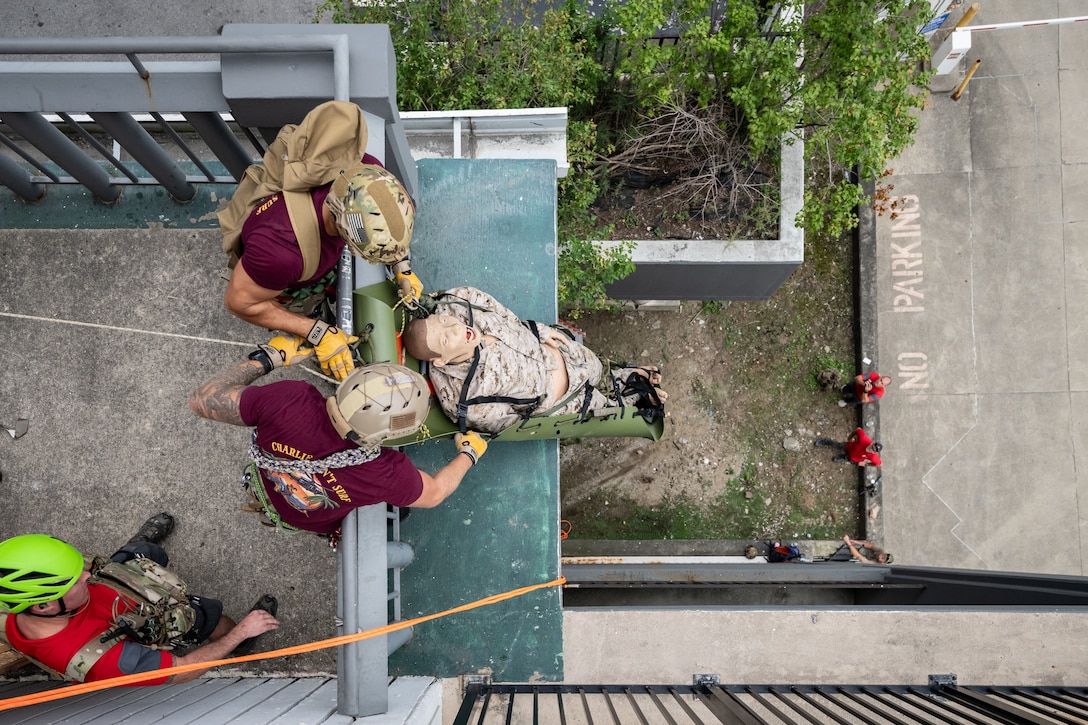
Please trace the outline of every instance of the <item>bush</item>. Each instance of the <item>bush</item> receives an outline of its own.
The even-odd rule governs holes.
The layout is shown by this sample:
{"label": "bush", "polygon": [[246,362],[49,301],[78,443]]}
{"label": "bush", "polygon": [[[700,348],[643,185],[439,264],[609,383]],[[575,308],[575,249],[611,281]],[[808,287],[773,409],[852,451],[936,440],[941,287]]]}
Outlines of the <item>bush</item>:
{"label": "bush", "polygon": [[[619,70],[630,78],[634,91],[650,112],[676,105],[707,111],[716,108],[736,109],[736,119],[720,118],[720,123],[739,122],[755,155],[774,152],[783,134],[800,132],[811,150],[827,158],[827,166],[811,180],[799,221],[808,231],[836,235],[856,225],[855,204],[866,199],[848,172],[855,171],[864,178],[877,178],[889,161],[910,145],[917,129],[917,112],[926,105],[925,84],[931,74],[915,70],[930,50],[924,38],[915,31],[931,13],[927,0],[781,0],[773,4],[758,0],[628,0],[617,13],[630,45]],[[664,27],[679,28],[678,43],[667,45],[643,42]]]}
{"label": "bush", "polygon": [[[388,23],[398,62],[398,105],[403,110],[442,110],[566,106],[569,112],[568,149],[571,173],[559,182],[559,299],[563,308],[596,309],[609,306],[604,286],[634,270],[627,247],[606,253],[589,240],[603,236],[591,209],[603,184],[601,160],[629,141],[623,134],[649,118],[677,112],[722,129],[749,149],[739,162],[728,157],[705,168],[705,179],[726,178],[730,188],[762,159],[775,159],[782,136],[795,131],[808,143],[809,156],[827,160],[810,167],[804,206],[796,221],[810,233],[836,237],[857,224],[856,204],[869,202],[856,179],[879,177],[888,162],[913,142],[929,76],[916,69],[928,53],[928,44],[916,31],[932,12],[926,0],[627,0],[622,4],[605,2],[594,19],[574,0],[557,9],[527,0],[357,0],[325,0],[318,13],[344,23]],[[665,27],[678,30],[675,45],[646,42]],[[757,210],[763,191],[747,190]],[[695,186],[709,199],[716,186]]]}

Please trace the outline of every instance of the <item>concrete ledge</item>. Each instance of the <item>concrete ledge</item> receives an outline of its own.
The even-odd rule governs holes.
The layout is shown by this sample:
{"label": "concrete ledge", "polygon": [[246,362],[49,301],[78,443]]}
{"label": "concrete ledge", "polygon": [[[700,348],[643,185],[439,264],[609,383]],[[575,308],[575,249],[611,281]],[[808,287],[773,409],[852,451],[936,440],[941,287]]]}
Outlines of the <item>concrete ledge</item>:
{"label": "concrete ledge", "polygon": [[1083,611],[1045,612],[1009,608],[1003,611],[963,610],[875,610],[803,608],[745,610],[724,608],[688,609],[564,610],[564,640],[567,644],[565,681],[571,683],[629,683],[664,684],[690,681],[694,673],[715,673],[726,683],[884,684],[889,683],[926,684],[928,673],[955,672],[961,684],[1015,685],[1028,683],[1051,686],[1084,684],[1082,642],[1088,634],[1088,620]]}
{"label": "concrete ledge", "polygon": [[[612,298],[625,300],[767,300],[804,260],[804,230],[793,222],[803,206],[804,182],[804,140],[792,135],[784,138],[781,146],[779,239],[769,240],[635,240],[632,258],[637,268],[632,275],[607,287]],[[601,243],[604,248],[613,248],[626,242],[608,241]]]}
{"label": "concrete ledge", "polygon": [[567,109],[563,107],[536,109],[476,110],[405,112],[400,115],[414,159],[440,158],[505,159],[551,159],[555,161],[557,178],[565,177],[570,169],[566,154]]}
{"label": "concrete ledge", "polygon": [[[859,224],[855,233],[855,339],[856,369],[860,371],[880,371],[878,349],[878,316],[877,305],[878,281],[876,251],[876,213],[868,203],[858,206]],[[859,511],[866,539],[881,547],[884,545],[882,468],[859,467]],[[880,441],[880,403],[858,406],[858,423],[874,441]],[[871,198],[875,190],[874,182],[863,182],[863,192]],[[868,485],[875,485],[875,492],[871,495],[865,492]]]}

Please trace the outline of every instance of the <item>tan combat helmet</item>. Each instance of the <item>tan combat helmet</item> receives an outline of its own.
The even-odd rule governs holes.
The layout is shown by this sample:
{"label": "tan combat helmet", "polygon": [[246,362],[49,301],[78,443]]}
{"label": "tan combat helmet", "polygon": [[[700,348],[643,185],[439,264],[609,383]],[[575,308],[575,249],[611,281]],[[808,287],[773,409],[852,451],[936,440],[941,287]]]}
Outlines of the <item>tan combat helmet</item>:
{"label": "tan combat helmet", "polygon": [[374,446],[386,440],[410,435],[420,428],[427,416],[430,402],[428,384],[421,374],[402,366],[384,362],[357,367],[339,386],[335,394],[327,399],[327,409],[332,423],[341,436],[360,445]]}
{"label": "tan combat helmet", "polygon": [[375,264],[393,264],[407,257],[414,224],[414,204],[404,187],[394,175],[379,165],[362,164],[343,170],[333,183],[325,202],[331,212],[339,233],[353,254]]}

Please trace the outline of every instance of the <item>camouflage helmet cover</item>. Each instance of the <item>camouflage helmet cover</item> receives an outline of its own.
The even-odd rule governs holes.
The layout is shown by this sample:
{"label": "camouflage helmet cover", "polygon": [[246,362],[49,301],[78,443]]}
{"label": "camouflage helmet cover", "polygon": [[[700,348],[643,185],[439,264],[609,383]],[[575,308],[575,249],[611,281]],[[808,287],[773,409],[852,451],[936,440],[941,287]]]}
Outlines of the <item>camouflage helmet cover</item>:
{"label": "camouflage helmet cover", "polygon": [[41,534],[30,534],[10,538],[0,543],[0,606],[13,613],[19,613],[33,605],[60,599],[67,593],[80,577],[84,569],[84,558],[80,552],[65,542],[50,536]]}
{"label": "camouflage helmet cover", "polygon": [[410,435],[420,428],[428,414],[430,402],[428,385],[423,375],[402,366],[384,362],[357,367],[339,386],[335,394],[327,399],[327,408],[330,418],[340,435],[361,445],[377,445],[389,439]]}
{"label": "camouflage helmet cover", "polygon": [[400,181],[389,171],[376,164],[361,164],[342,171],[333,183],[326,200],[340,235],[354,254],[374,264],[394,264],[407,256],[414,226],[414,204]]}

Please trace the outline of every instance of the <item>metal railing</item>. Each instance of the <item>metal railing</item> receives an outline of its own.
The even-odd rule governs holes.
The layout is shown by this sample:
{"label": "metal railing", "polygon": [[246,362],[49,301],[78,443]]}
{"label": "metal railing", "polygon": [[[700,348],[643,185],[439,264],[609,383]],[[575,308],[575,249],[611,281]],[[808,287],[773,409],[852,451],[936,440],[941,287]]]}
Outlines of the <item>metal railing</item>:
{"label": "metal railing", "polygon": [[981,725],[1048,725],[1083,723],[1088,719],[1088,687],[987,686],[957,687],[954,676],[930,676],[930,686],[894,685],[577,685],[555,684],[469,684],[453,725],[529,722],[547,725],[569,723],[610,723],[614,725],[660,723],[679,724],[726,723],[733,725],[806,725],[810,723],[886,725],[935,725],[947,723]]}
{"label": "metal railing", "polygon": [[[0,142],[41,174],[35,178],[8,157],[0,157],[0,182],[27,201],[37,201],[44,193],[44,183],[80,183],[90,189],[97,199],[110,204],[119,198],[126,184],[159,184],[178,201],[189,201],[195,194],[193,183],[235,183],[253,159],[237,135],[248,137],[258,159],[264,151],[251,129],[243,127],[230,128],[224,118],[230,109],[217,84],[200,83],[202,76],[218,78],[221,64],[196,61],[145,63],[138,54],[222,54],[326,51],[332,54],[334,100],[349,100],[349,62],[347,37],[341,34],[299,36],[156,38],[84,38],[0,39],[0,55],[52,55],[61,54],[124,55],[126,63],[77,63],[61,61],[0,62],[6,92],[0,110],[3,123],[26,142],[20,145],[10,134],[0,133]],[[200,136],[226,168],[230,176],[213,173],[175,129],[175,123],[154,108],[177,102],[180,119]],[[188,173],[151,133],[124,111],[142,98],[141,111],[146,113],[200,173]],[[134,163],[122,162],[117,148],[109,149],[102,137],[106,135],[131,154]],[[64,134],[40,114],[51,111],[66,123],[71,135]],[[94,97],[66,92],[76,82],[97,90]],[[117,172],[111,175],[87,151],[94,151]],[[28,144],[53,162],[58,170],[26,148]],[[77,119],[73,112],[88,112],[84,119]],[[100,129],[96,134],[87,119]]]}
{"label": "metal railing", "polygon": [[[355,101],[367,112],[371,143],[382,147],[374,154],[414,192],[415,172],[391,91],[392,47],[384,26],[353,26],[327,32],[318,26],[298,26],[298,34],[262,33],[261,26],[242,26],[230,37],[82,38],[0,39],[0,55],[122,55],[128,60],[103,62],[40,60],[0,61],[0,143],[8,153],[0,153],[0,182],[28,203],[40,200],[49,184],[82,184],[102,203],[115,203],[128,185],[160,185],[178,202],[192,200],[200,183],[235,183],[265,151],[260,138],[270,142],[284,123],[300,121],[308,110],[327,100]],[[344,634],[372,629],[400,619],[399,569],[412,562],[412,548],[399,541],[399,520],[382,505],[356,510],[345,519],[341,544],[338,601]],[[337,705],[342,715],[359,716],[387,712],[388,653],[408,640],[410,629],[341,647]],[[351,329],[351,290],[363,283],[348,257],[341,267],[341,322]],[[276,78],[277,94],[288,62],[300,94],[286,98],[263,96],[262,78]],[[140,54],[242,56],[227,73],[224,59],[144,62]],[[391,516],[393,542],[386,537]],[[392,569],[392,592],[386,585]],[[327,57],[331,53],[331,85]]]}

